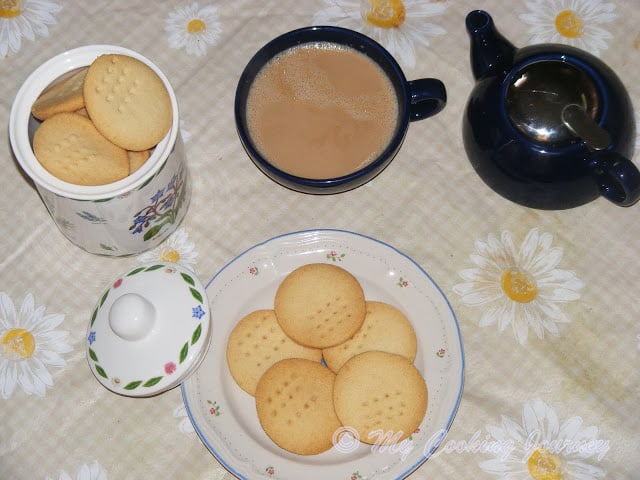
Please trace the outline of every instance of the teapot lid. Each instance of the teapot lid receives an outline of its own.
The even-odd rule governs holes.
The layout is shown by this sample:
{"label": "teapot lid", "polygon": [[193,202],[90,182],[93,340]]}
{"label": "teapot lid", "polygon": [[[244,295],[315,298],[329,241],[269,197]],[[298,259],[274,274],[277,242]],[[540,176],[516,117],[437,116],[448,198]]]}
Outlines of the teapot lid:
{"label": "teapot lid", "polygon": [[597,118],[601,111],[601,100],[595,80],[582,69],[561,60],[540,60],[528,64],[514,73],[510,78],[506,93],[506,105],[508,116],[513,125],[527,138],[548,147],[555,147],[568,144],[578,139],[586,141],[589,146],[597,150],[605,148],[610,144],[609,134],[597,125]]}

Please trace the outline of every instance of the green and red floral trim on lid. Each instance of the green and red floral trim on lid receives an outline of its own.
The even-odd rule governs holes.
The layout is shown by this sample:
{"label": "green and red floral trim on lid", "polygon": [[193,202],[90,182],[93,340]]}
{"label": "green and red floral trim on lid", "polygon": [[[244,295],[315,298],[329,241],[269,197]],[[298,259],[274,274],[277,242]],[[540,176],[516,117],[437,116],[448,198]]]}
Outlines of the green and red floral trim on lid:
{"label": "green and red floral trim on lid", "polygon": [[[180,365],[187,359],[190,349],[197,344],[201,337],[203,326],[200,322],[187,341],[182,346],[175,361],[169,358],[162,368],[166,375],[160,375],[147,379],[141,379],[130,381],[122,387],[123,390],[132,391],[138,388],[150,388],[158,384],[165,376],[170,375],[176,371],[178,365]],[[96,330],[91,330],[100,310],[108,298],[111,291],[120,287],[125,279],[120,277],[102,296],[92,315],[90,323],[90,330],[87,339],[89,344],[88,355],[95,371],[100,377],[110,381],[114,386],[119,386],[122,380],[118,377],[111,377],[100,364],[98,356],[91,346],[97,339]],[[204,300],[203,296],[195,287],[196,283],[191,275],[180,271],[181,278],[187,285],[191,295],[198,303],[192,309],[192,317],[199,319],[207,314],[202,305]],[[172,273],[173,269],[164,265],[152,265],[152,266],[136,268],[124,276],[129,277],[144,272],[149,272],[166,268]]]}

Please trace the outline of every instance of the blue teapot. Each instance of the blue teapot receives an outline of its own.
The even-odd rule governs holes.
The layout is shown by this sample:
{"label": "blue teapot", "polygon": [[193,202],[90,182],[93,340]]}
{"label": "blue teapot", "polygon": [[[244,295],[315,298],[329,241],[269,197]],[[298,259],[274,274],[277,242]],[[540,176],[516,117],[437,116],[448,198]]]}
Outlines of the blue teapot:
{"label": "blue teapot", "polygon": [[634,112],[628,93],[615,73],[598,58],[580,49],[558,44],[540,44],[517,49],[497,31],[490,14],[477,9],[466,16],[466,26],[471,42],[471,68],[476,81],[467,104],[463,122],[464,146],[472,166],[488,186],[507,199],[527,207],[550,210],[568,209],[584,204],[602,196],[620,206],[630,206],[640,199],[640,173],[631,160],[636,138]]}

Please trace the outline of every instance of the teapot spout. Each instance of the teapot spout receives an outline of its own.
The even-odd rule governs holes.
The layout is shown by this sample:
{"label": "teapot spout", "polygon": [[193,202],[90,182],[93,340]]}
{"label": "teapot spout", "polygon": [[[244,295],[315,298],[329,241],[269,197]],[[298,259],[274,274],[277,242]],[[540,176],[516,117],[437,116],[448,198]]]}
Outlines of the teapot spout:
{"label": "teapot spout", "polygon": [[486,75],[490,75],[499,71],[507,72],[511,67],[516,49],[507,39],[498,32],[494,25],[492,17],[486,12],[481,10],[476,10],[469,13],[466,18],[466,26],[471,42],[471,65],[473,74],[476,80]]}

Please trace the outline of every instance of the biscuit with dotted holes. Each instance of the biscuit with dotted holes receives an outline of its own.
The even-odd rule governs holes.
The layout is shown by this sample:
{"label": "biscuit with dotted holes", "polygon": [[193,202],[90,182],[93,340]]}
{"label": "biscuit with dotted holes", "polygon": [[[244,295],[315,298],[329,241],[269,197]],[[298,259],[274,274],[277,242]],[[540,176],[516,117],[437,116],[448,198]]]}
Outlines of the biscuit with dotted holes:
{"label": "biscuit with dotted holes", "polygon": [[85,106],[96,127],[104,136],[115,144],[127,150],[139,151],[148,149],[156,145],[167,133],[171,126],[173,113],[171,99],[164,83],[154,70],[142,62],[132,57],[116,54],[108,54],[97,57],[88,68],[83,89]]}
{"label": "biscuit with dotted holes", "polygon": [[47,119],[39,126],[34,135],[33,142],[34,155],[44,168],[58,178],[66,182],[78,185],[93,186],[111,183],[126,177],[129,173],[129,162],[126,150],[115,145],[102,136],[88,118],[75,113],[59,113]]}
{"label": "biscuit with dotted holes", "polygon": [[355,334],[362,325],[365,315],[365,301],[363,289],[357,279],[345,269],[331,264],[314,263],[301,266],[287,275],[278,287],[275,297],[274,308],[278,321],[285,333],[298,343],[315,348],[324,348],[340,344]]}
{"label": "biscuit with dotted holes", "polygon": [[250,395],[254,395],[257,383],[266,370],[278,361],[288,358],[302,358],[320,363],[322,358],[322,350],[305,347],[294,342],[283,332],[277,321],[273,310],[255,310],[242,318],[234,327],[227,342],[226,358],[230,373],[238,385]]}
{"label": "biscuit with dotted holes", "polygon": [[419,426],[426,413],[428,398],[426,382],[413,363],[403,356],[386,352],[368,351],[357,355],[348,360],[336,374],[333,397],[335,411],[342,424],[357,430],[360,442],[372,444],[387,445],[401,441],[413,433]]}
{"label": "biscuit with dotted holes", "polygon": [[289,452],[301,455],[315,455],[330,449],[333,445],[334,434],[341,426],[333,407],[333,389],[335,374],[320,363],[304,359],[285,359],[275,364],[266,371],[260,379],[256,388],[255,399],[258,418],[263,429],[273,442]]}
{"label": "biscuit with dotted holes", "polygon": [[31,112],[36,119],[44,120],[52,116],[57,113],[68,112],[72,112],[84,108],[84,101],[83,90],[84,82],[87,71],[87,67],[83,67],[63,78],[43,91],[32,105]]}
{"label": "biscuit with dotted holes", "polygon": [[323,350],[323,357],[328,367],[336,373],[349,358],[366,351],[377,350],[402,355],[412,362],[415,358],[417,347],[417,338],[413,327],[405,315],[399,310],[393,306],[383,302],[366,301],[366,315],[362,326],[355,335],[343,343]]}

